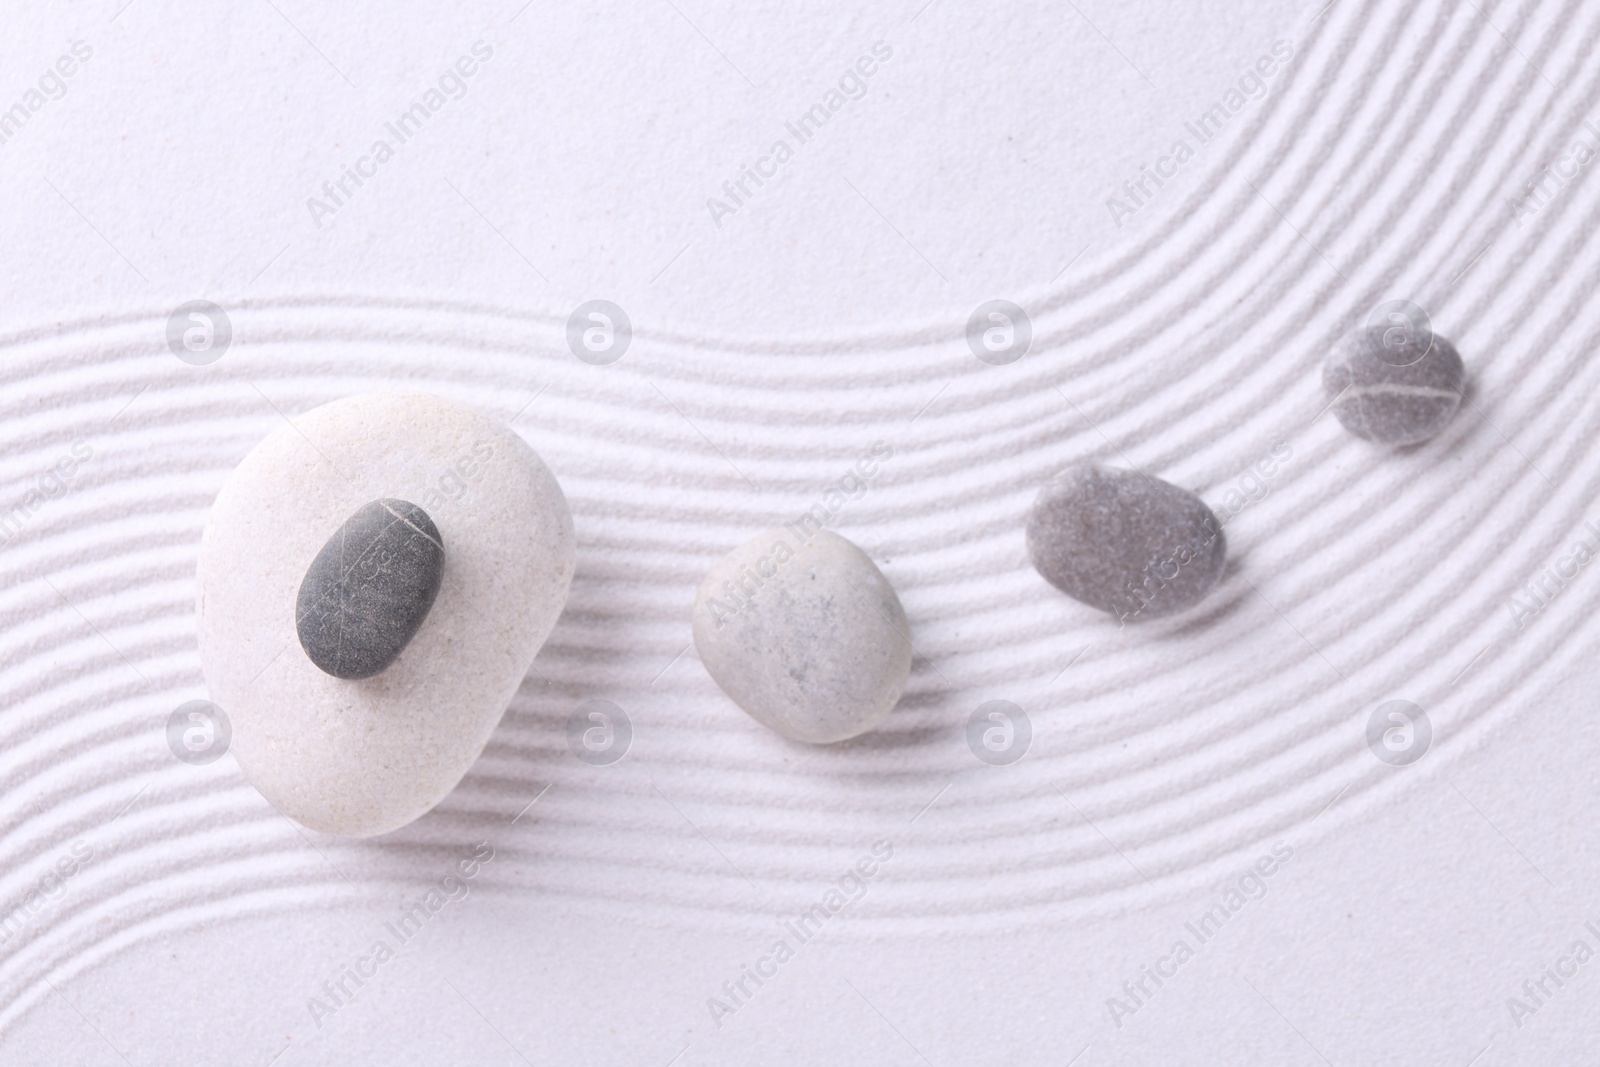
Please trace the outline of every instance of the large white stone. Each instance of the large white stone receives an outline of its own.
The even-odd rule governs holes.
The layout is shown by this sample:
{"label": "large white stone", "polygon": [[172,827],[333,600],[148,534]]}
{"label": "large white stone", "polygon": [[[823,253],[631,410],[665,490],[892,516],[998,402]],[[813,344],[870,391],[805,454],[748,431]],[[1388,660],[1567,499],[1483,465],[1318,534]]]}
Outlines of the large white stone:
{"label": "large white stone", "polygon": [[701,661],[724,692],[757,721],[792,739],[816,743],[834,742],[856,736],[875,726],[897,704],[908,679],[912,656],[907,618],[893,589],[866,553],[845,538],[826,530],[796,531],[793,526],[769,531],[736,548],[712,567],[700,586],[693,614],[693,636]]}
{"label": "large white stone", "polygon": [[[501,422],[482,413],[428,395],[376,394],[346,398],[299,416],[261,442],[232,473],[213,506],[198,556],[199,655],[211,697],[232,720],[231,749],[248,779],[274,807],[307,827],[336,834],[366,836],[392,831],[423,815],[449,793],[477,759],[564,606],[574,569],[574,533],[569,509],[555,477],[530,447]],[[369,679],[345,680],[325,674],[308,659],[296,636],[296,597],[306,570],[330,535],[359,507],[378,498],[400,498],[423,506],[441,532],[446,556],[440,593],[417,634],[389,668]]]}

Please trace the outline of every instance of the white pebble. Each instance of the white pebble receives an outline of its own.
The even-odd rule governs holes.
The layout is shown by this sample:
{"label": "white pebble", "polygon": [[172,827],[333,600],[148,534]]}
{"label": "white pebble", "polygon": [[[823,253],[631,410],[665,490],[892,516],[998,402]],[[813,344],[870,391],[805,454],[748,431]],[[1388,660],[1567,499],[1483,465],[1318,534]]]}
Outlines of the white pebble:
{"label": "white pebble", "polygon": [[[275,808],[306,826],[334,834],[368,836],[397,829],[427,812],[454,788],[481,752],[563,608],[575,567],[571,514],[553,474],[524,442],[496,418],[431,396],[381,394],[352,397],[317,408],[275,431],[246,456],[220,491],[203,534],[198,567],[198,623],[201,663],[211,696],[233,721],[232,751],[249,780]],[[309,660],[296,634],[298,587],[319,550],[350,516],[369,501],[392,497],[415,502],[429,513],[448,547],[438,599],[410,643],[384,672],[359,681],[332,677]]]}
{"label": "white pebble", "polygon": [[757,721],[788,738],[815,743],[835,742],[859,735],[875,726],[897,704],[908,679],[912,656],[907,618],[893,589],[869,557],[850,541],[827,530],[814,531],[805,541],[790,528],[770,530],[735,549],[712,567],[700,586],[693,614],[694,641],[703,664],[722,690]]}

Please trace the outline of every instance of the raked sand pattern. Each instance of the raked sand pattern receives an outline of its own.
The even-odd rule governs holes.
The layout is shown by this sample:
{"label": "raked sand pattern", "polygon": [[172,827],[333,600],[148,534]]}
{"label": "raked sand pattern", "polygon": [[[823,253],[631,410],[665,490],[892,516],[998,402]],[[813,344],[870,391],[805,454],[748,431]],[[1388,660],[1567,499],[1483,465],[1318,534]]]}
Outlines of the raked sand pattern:
{"label": "raked sand pattern", "polygon": [[[1128,907],[1217,881],[1281,839],[1298,842],[1388,802],[1399,778],[1365,744],[1367,716],[1387,699],[1413,700],[1432,719],[1434,751],[1408,773],[1440,774],[1600,642],[1593,583],[1573,580],[1600,515],[1600,364],[1591,357],[1600,331],[1600,183],[1573,179],[1556,209],[1529,215],[1510,202],[1600,114],[1600,9],[1573,0],[1548,11],[1515,51],[1483,20],[1428,4],[1342,2],[1300,26],[1294,63],[1203,161],[1199,188],[1117,255],[1089,254],[1053,285],[1013,296],[1032,316],[1031,351],[1004,367],[975,361],[962,333],[969,309],[859,335],[764,338],[665,333],[639,321],[627,357],[610,367],[581,363],[566,349],[565,314],[363,293],[227,301],[233,348],[208,367],[183,364],[165,348],[166,307],[126,307],[0,337],[0,707],[0,903],[44,902],[6,927],[0,950],[0,1027],[61,982],[137,944],[233,916],[293,910],[446,865],[488,838],[497,852],[473,889],[672,926],[769,924],[814,902],[816,873],[846,868],[872,840],[893,841],[894,867],[834,937],[1013,928]],[[209,507],[231,468],[266,434],[330,399],[381,388],[427,391],[498,414],[530,443],[559,477],[574,513],[579,559],[568,606],[477,765],[436,811],[376,844],[302,834],[246,783],[229,757],[198,768],[173,759],[164,729],[174,707],[205,695],[194,646],[194,556]],[[862,547],[900,593],[917,653],[903,702],[874,732],[833,748],[793,745],[760,728],[718,691],[691,650],[689,607],[707,567],[757,531],[791,522],[883,445],[891,454],[830,508],[830,526]],[[1226,524],[1229,566],[1199,610],[1124,628],[1051,589],[1027,563],[1022,526],[1036,491],[1056,470],[1083,459],[1143,469],[1200,494]],[[1323,411],[1320,366],[1328,345],[1391,296],[1420,303],[1467,362],[1468,400],[1439,438],[1392,451],[1353,438]],[[1023,759],[993,767],[968,749],[967,718],[992,699],[1024,710],[1032,737]],[[629,717],[629,752],[608,766],[574,758],[567,720],[583,702],[605,699]],[[473,492],[471,481],[441,470],[438,485],[394,485],[400,499]],[[71,892],[50,900],[58,860]]]}

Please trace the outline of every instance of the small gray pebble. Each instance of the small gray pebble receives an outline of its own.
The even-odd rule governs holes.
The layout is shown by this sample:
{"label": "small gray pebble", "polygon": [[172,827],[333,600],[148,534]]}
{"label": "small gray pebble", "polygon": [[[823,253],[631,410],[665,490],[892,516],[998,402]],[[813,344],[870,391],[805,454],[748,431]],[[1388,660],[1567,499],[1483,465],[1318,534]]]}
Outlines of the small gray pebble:
{"label": "small gray pebble", "polygon": [[308,569],[298,592],[296,622],[300,642],[310,660],[325,673],[347,680],[375,676],[393,663],[418,631],[436,599],[442,580],[444,553],[440,532],[422,507],[399,499],[380,499],[362,506],[329,538]]}
{"label": "small gray pebble", "polygon": [[1112,471],[1087,463],[1061,472],[1039,492],[1027,523],[1026,540],[1033,565],[1046,580],[1079,601],[1127,620],[1147,619],[1179,612],[1199,602],[1220,577],[1226,560],[1226,540],[1216,516],[1198,496],[1169,483],[1132,471]]}
{"label": "small gray pebble", "polygon": [[1395,445],[1413,444],[1428,440],[1443,430],[1459,408],[1466,373],[1460,356],[1450,342],[1434,333],[1428,353],[1413,364],[1398,366],[1385,359],[1383,326],[1360,327],[1340,339],[1327,357],[1323,371],[1325,398],[1346,430],[1366,440]]}

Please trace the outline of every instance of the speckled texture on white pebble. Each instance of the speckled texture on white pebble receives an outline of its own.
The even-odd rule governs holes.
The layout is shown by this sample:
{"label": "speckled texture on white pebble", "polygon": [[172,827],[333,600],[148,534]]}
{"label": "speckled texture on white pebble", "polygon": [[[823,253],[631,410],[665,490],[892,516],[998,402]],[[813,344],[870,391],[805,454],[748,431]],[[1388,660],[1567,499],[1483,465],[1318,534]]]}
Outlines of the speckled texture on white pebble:
{"label": "speckled texture on white pebble", "polygon": [[[249,780],[277,809],[306,826],[330,833],[362,837],[391,831],[423,815],[453,789],[480,753],[563,608],[574,570],[575,550],[571,515],[555,477],[529,446],[501,422],[482,413],[428,395],[375,394],[352,397],[311,410],[271,434],[244,458],[218,495],[202,537],[198,570],[198,626],[201,663],[212,699],[231,717],[232,752]],[[325,674],[307,658],[296,636],[296,596],[307,568],[332,533],[366,502],[386,496],[415,501],[429,512],[448,546],[441,590],[421,628],[393,665],[375,677],[349,681]]]}
{"label": "speckled texture on white pebble", "polygon": [[788,738],[815,743],[835,742],[856,736],[874,727],[897,704],[908,679],[912,656],[906,615],[894,590],[869,557],[852,542],[827,530],[814,531],[806,541],[790,528],[771,530],[736,548],[711,568],[700,586],[693,612],[694,641],[703,664],[723,691],[756,720]]}

